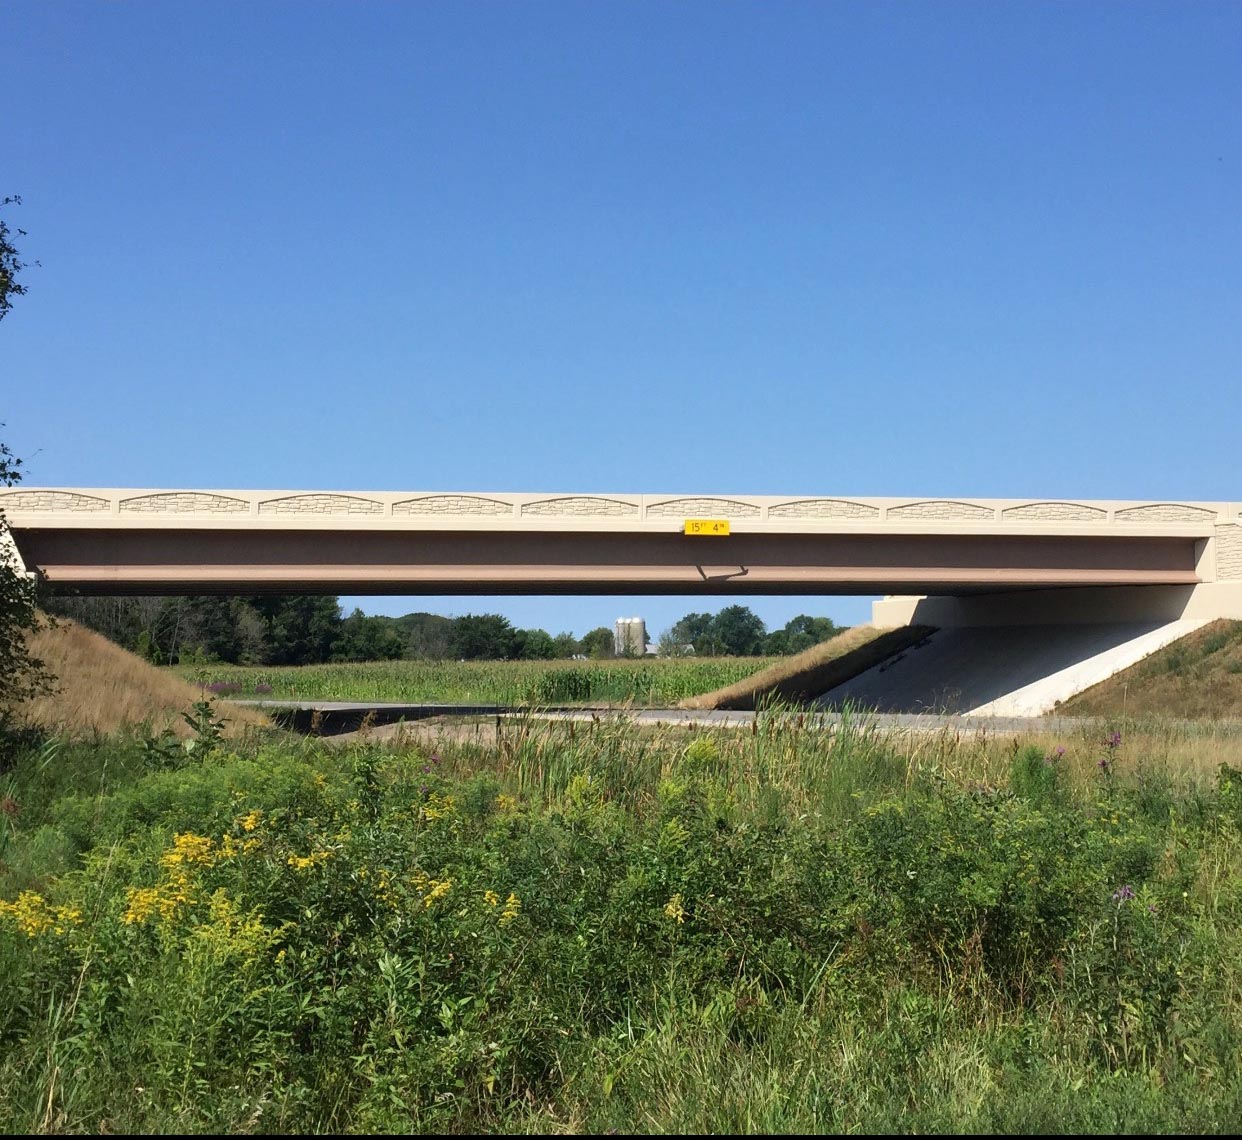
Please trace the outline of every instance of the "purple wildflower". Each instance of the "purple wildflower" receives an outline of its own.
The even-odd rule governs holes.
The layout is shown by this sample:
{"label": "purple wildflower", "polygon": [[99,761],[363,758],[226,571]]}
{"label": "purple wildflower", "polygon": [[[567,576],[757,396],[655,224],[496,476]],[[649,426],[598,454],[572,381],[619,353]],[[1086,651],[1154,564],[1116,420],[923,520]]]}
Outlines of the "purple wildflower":
{"label": "purple wildflower", "polygon": [[422,765],[422,773],[427,774],[431,772],[431,767],[428,765]]}
{"label": "purple wildflower", "polygon": [[437,754],[431,754],[430,760],[433,765],[440,765],[440,759]]}
{"label": "purple wildflower", "polygon": [[254,690],[256,694],[269,694],[273,691],[273,687],[269,684],[261,683],[255,686]]}
{"label": "purple wildflower", "polygon": [[1118,903],[1135,899],[1135,893],[1129,884],[1125,884],[1112,893],[1112,897],[1113,901]]}
{"label": "purple wildflower", "polygon": [[1103,757],[1097,763],[1097,765],[1103,774],[1108,775],[1112,773],[1112,765],[1111,760],[1107,757]]}
{"label": "purple wildflower", "polygon": [[1122,734],[1118,731],[1113,731],[1105,741],[1106,747],[1114,750],[1120,746],[1122,742]]}

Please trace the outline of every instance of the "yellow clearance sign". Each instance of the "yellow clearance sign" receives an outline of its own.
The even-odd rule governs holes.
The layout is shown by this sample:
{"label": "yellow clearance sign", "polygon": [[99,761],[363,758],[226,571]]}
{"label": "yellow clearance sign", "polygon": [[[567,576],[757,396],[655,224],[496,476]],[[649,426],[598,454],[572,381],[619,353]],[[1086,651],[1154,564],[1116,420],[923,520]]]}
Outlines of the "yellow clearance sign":
{"label": "yellow clearance sign", "polygon": [[698,536],[726,536],[730,534],[730,522],[726,519],[686,519],[684,523],[684,534]]}

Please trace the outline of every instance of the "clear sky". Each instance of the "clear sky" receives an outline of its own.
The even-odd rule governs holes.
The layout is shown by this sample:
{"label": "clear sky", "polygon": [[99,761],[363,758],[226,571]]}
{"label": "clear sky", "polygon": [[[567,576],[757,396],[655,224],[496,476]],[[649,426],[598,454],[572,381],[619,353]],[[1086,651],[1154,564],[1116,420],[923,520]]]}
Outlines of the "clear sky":
{"label": "clear sky", "polygon": [[[0,437],[28,461],[27,482],[40,485],[1238,499],[1242,372],[1242,3],[878,3],[632,3],[89,2],[4,0],[0,7],[6,93],[0,108],[0,192],[25,198],[4,216],[28,231],[20,250],[41,262],[0,330]],[[364,599],[369,612],[500,610],[522,625],[581,631],[641,613],[654,633],[708,599]],[[771,626],[803,610],[853,622],[868,615],[859,599],[752,599]]]}

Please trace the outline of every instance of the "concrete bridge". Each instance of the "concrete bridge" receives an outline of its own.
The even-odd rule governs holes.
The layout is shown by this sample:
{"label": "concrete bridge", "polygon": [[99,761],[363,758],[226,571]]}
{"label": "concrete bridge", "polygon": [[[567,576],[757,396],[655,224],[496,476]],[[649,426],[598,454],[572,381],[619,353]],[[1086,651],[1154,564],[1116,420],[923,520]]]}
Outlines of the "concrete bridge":
{"label": "concrete bridge", "polygon": [[189,490],[20,487],[0,494],[17,558],[51,586],[87,594],[294,593],[393,594],[888,594],[873,610],[876,624],[972,625],[1141,621],[1242,617],[1242,503],[1202,502],[675,495]]}

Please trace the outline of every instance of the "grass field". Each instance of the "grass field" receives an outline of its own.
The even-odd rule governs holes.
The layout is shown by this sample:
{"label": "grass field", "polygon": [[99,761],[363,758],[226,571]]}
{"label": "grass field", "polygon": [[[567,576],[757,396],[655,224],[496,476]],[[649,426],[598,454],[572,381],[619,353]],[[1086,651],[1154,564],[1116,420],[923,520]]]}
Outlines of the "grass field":
{"label": "grass field", "polygon": [[141,1132],[429,1131],[648,1132],[1225,1132],[1242,1116],[1242,739],[1223,730],[1129,725],[1084,728],[1062,739],[885,735],[856,720],[841,730],[760,714],[751,730],[707,732],[514,720],[484,745],[461,743],[327,745],[273,733],[225,743],[205,731],[195,748],[152,750],[139,739],[11,741],[0,763],[0,1128],[6,1131]]}
{"label": "grass field", "polygon": [[179,667],[171,670],[186,680],[234,696],[353,701],[551,705],[582,703],[662,707],[675,705],[684,698],[737,682],[772,662],[765,658],[680,658],[676,659],[622,659],[595,661],[433,662],[405,661],[320,665],[284,668],[219,666]]}

